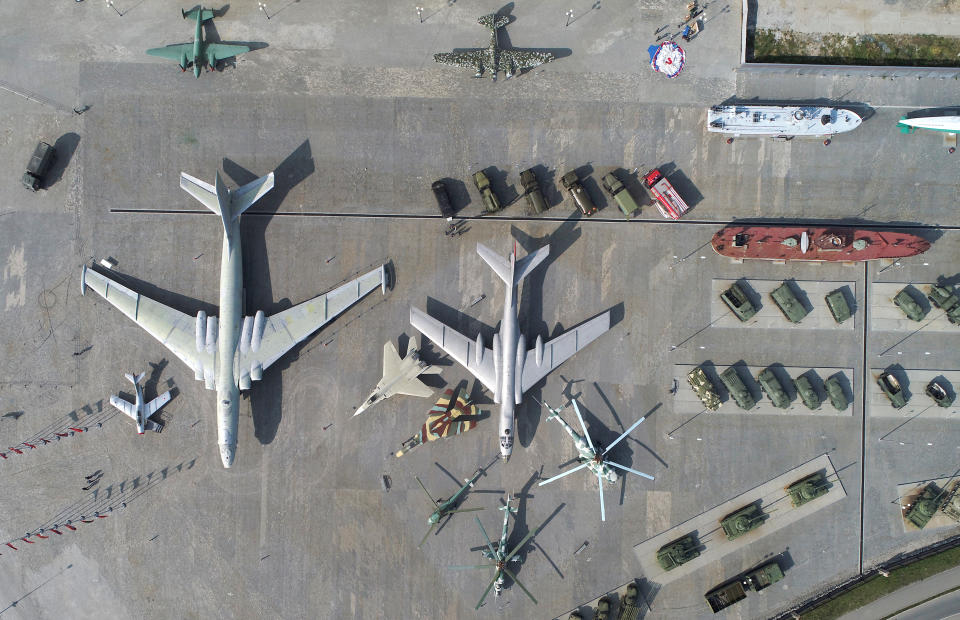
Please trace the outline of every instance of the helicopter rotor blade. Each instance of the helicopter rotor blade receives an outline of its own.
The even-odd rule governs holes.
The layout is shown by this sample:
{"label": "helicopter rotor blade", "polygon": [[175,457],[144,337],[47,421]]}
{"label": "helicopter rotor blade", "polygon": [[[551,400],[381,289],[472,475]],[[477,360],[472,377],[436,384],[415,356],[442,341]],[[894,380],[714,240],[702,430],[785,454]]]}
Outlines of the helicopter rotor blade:
{"label": "helicopter rotor blade", "polygon": [[590,448],[593,452],[597,452],[588,433],[578,406],[576,400],[572,400],[573,405],[582,430],[583,430],[584,436]]}
{"label": "helicopter rotor blade", "polygon": [[485,598],[493,587],[500,575],[500,570],[496,570],[493,578],[483,593],[480,599],[475,608],[478,610],[482,605]]}
{"label": "helicopter rotor blade", "polygon": [[493,547],[492,543],[488,535],[482,525],[478,517],[475,516],[475,519],[483,535],[491,555],[495,560],[496,554]]}
{"label": "helicopter rotor blade", "polygon": [[428,529],[424,536],[420,542],[417,547],[420,548],[430,534],[433,530],[436,525],[437,524],[431,524]]}
{"label": "helicopter rotor blade", "polygon": [[598,470],[597,476],[599,492],[600,494],[601,520],[605,523],[605,510],[604,501],[603,480],[601,475]]}
{"label": "helicopter rotor blade", "polygon": [[586,467],[591,463],[587,462],[579,465],[547,480],[540,482],[537,486],[542,486],[547,484]]}
{"label": "helicopter rotor blade", "polygon": [[644,477],[650,480],[654,480],[654,477],[645,473],[635,470],[619,464],[612,461],[606,460],[605,463],[621,469],[628,472]]}
{"label": "helicopter rotor blade", "polygon": [[462,566],[450,566],[446,568],[453,570],[460,570],[479,569],[483,569],[491,567],[493,565],[486,564],[482,565]]}
{"label": "helicopter rotor blade", "polygon": [[472,512],[481,510],[485,509],[483,507],[480,507],[476,508],[451,510],[444,513],[447,515],[453,514],[455,513]]}
{"label": "helicopter rotor blade", "polygon": [[510,570],[505,567],[503,570],[527,595],[535,604],[538,604],[538,601]]}
{"label": "helicopter rotor blade", "polygon": [[532,537],[536,535],[543,526],[543,523],[537,528],[529,532],[513,549],[510,553],[505,556],[503,562],[509,562],[522,548]]}
{"label": "helicopter rotor blade", "polygon": [[419,477],[415,476],[415,478],[420,486],[431,502],[435,507],[440,507],[436,500],[434,500],[425,487]]}
{"label": "helicopter rotor blade", "polygon": [[623,439],[631,432],[640,424],[645,420],[645,417],[642,417],[632,425],[606,448],[603,453],[604,455],[610,451],[613,447]]}

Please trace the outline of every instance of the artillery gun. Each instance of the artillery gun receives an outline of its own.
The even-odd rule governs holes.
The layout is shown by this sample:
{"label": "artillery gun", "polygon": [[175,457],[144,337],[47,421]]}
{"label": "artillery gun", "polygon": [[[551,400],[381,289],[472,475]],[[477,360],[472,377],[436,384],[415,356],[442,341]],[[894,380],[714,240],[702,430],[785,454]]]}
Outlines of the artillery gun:
{"label": "artillery gun", "polygon": [[798,507],[823,495],[830,491],[831,485],[827,480],[825,475],[821,472],[817,472],[798,481],[788,486],[786,490],[791,499],[791,502],[794,507]]}
{"label": "artillery gun", "polygon": [[715,411],[719,409],[721,405],[720,398],[712,384],[701,367],[697,367],[687,374],[687,380],[691,387],[703,403],[704,407],[711,411]]}
{"label": "artillery gun", "polygon": [[657,560],[660,567],[667,571],[671,570],[699,556],[700,552],[697,548],[697,542],[693,534],[689,534],[660,548],[657,553]]}
{"label": "artillery gun", "polygon": [[728,515],[719,522],[728,539],[733,540],[759,527],[768,516],[754,503],[740,509]]}

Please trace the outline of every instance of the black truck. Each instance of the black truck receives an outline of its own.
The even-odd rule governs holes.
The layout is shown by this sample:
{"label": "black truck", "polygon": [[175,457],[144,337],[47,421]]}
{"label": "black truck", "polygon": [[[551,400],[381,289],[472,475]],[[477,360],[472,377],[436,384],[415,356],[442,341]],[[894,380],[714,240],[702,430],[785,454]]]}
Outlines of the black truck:
{"label": "black truck", "polygon": [[25,172],[22,178],[22,182],[25,187],[35,192],[43,186],[46,174],[49,170],[53,162],[55,155],[54,147],[42,141],[37,146],[32,156],[29,161]]}

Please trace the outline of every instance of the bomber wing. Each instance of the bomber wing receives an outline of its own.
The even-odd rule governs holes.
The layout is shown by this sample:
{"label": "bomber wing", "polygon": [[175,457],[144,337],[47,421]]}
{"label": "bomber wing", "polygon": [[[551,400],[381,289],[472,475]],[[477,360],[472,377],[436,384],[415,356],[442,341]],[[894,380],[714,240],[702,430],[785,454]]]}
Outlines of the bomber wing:
{"label": "bomber wing", "polygon": [[417,308],[410,307],[410,321],[412,326],[417,329],[469,371],[490,390],[496,393],[497,376],[493,358],[493,351],[489,348],[479,349],[480,359],[477,359],[478,348],[476,342],[468,338]]}
{"label": "bomber wing", "polygon": [[[237,376],[242,384],[245,378],[260,379],[255,369],[265,370],[293,347],[378,287],[385,291],[386,285],[385,264],[331,291],[276,314],[265,318],[262,336],[257,344],[244,334],[237,352]],[[247,321],[255,323],[255,319],[248,316],[243,327],[246,333]]]}
{"label": "bomber wing", "polygon": [[610,329],[610,314],[608,310],[603,314],[590,320],[575,328],[566,332],[544,344],[541,364],[537,365],[536,354],[536,349],[529,350],[526,354],[522,371],[521,388],[524,393],[550,372],[601,335]]}
{"label": "bomber wing", "polygon": [[506,65],[510,65],[513,71],[532,68],[554,60],[554,55],[548,52],[525,51],[517,50],[499,50],[499,61],[502,69]]}
{"label": "bomber wing", "polygon": [[211,65],[217,60],[220,60],[233,57],[250,51],[249,46],[215,43],[206,43],[205,53]]}
{"label": "bomber wing", "polygon": [[144,329],[192,369],[197,377],[203,376],[205,370],[211,377],[214,370],[214,352],[205,348],[198,350],[195,318],[141,295],[106,276],[84,266],[81,277],[81,290],[92,289]]}
{"label": "bomber wing", "polygon": [[171,60],[179,63],[185,54],[189,63],[193,54],[193,43],[185,43],[172,45],[160,48],[154,48],[146,50],[146,54]]}
{"label": "bomber wing", "polygon": [[435,62],[443,64],[467,68],[472,68],[481,71],[484,62],[487,58],[487,48],[474,49],[458,52],[438,53],[434,55]]}

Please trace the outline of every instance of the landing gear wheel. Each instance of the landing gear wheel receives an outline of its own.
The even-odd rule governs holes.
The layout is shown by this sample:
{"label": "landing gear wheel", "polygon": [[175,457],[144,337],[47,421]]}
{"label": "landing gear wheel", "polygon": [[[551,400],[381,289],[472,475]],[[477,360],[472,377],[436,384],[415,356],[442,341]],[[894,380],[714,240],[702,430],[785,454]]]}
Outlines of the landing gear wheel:
{"label": "landing gear wheel", "polygon": [[726,141],[727,144],[732,144],[734,140],[732,139],[734,138],[728,138]]}
{"label": "landing gear wheel", "polygon": [[831,140],[829,139],[825,139],[823,142],[824,146],[828,146],[831,144]]}

